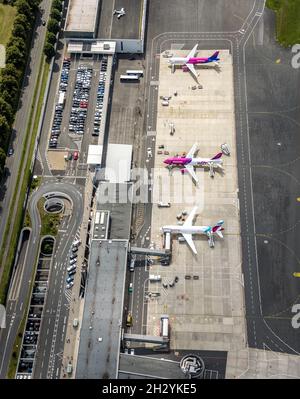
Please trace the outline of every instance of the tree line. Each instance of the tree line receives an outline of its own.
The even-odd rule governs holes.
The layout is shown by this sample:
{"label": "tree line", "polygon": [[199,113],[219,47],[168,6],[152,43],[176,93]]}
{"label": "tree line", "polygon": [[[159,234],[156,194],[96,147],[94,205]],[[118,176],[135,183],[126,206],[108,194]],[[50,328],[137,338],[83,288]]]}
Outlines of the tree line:
{"label": "tree line", "polygon": [[32,33],[39,5],[42,0],[4,0],[2,4],[9,4],[16,7],[17,13],[13,25],[12,33],[9,41],[6,46],[6,67],[0,70],[0,178],[3,178],[6,155],[8,150],[10,137],[15,116],[18,106],[25,70],[30,48]]}
{"label": "tree line", "polygon": [[62,17],[62,6],[63,0],[53,0],[51,9],[50,18],[47,27],[46,42],[45,40],[44,52],[49,61],[55,54],[55,46],[57,39],[57,33],[58,33],[60,29],[60,25]]}

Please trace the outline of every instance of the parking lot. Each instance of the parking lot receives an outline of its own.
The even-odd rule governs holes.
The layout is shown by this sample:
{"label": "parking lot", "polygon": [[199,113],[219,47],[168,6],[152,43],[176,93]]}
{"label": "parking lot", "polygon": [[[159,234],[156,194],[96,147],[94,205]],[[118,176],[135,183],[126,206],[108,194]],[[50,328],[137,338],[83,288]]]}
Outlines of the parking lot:
{"label": "parking lot", "polygon": [[41,324],[42,320],[43,310],[47,292],[51,261],[51,257],[44,257],[41,253],[39,260],[31,297],[30,306],[27,318],[26,325],[23,337],[22,347],[17,372],[17,378],[24,377],[31,377],[33,370]]}
{"label": "parking lot", "polygon": [[49,145],[48,160],[53,168],[58,171],[67,175],[76,175],[77,166],[76,161],[85,162],[89,144],[98,144],[99,136],[101,133],[101,125],[103,120],[104,104],[104,98],[106,91],[106,84],[108,60],[106,56],[99,56],[97,59],[91,60],[80,59],[77,55],[73,57],[64,59],[62,67],[61,76],[57,89],[56,102],[53,111],[52,125],[49,134]]}
{"label": "parking lot", "polygon": [[[171,329],[171,348],[218,350],[236,349],[245,346],[244,298],[241,265],[241,247],[238,200],[237,193],[237,165],[236,160],[232,58],[228,51],[221,51],[222,67],[219,73],[213,68],[199,70],[203,88],[198,88],[190,74],[178,69],[172,74],[165,58],[161,57],[158,98],[166,96],[171,97],[167,106],[162,105],[162,99],[158,103],[158,109],[156,141],[147,152],[148,159],[155,152],[155,163],[153,192],[154,202],[152,214],[151,239],[154,246],[158,248],[163,246],[163,239],[160,229],[163,224],[182,224],[182,215],[180,222],[176,217],[183,212],[186,216],[196,204],[198,208],[198,213],[194,225],[213,225],[217,220],[224,219],[225,223],[224,239],[215,239],[215,248],[210,248],[206,237],[197,235],[193,237],[198,254],[194,255],[185,241],[177,239],[176,235],[172,235],[172,261],[170,267],[153,264],[150,268],[150,274],[162,276],[160,281],[146,282],[144,289],[148,295],[147,334],[159,335],[159,321],[162,314],[169,314]],[[208,172],[198,167],[196,171],[200,184],[196,187],[188,174],[182,174],[177,169],[170,175],[163,162],[166,156],[161,150],[161,145],[172,156],[187,153],[196,142],[199,150],[198,156],[205,157],[213,156],[220,151],[220,145],[226,142],[231,150],[231,155],[224,158],[224,173],[218,173],[212,178]],[[171,207],[158,207],[157,203],[162,200],[171,202]],[[158,296],[149,299],[149,292],[157,292]],[[200,52],[200,56],[207,56],[212,50]],[[169,199],[163,195],[169,189]],[[174,131],[169,127],[173,123]],[[179,56],[184,52],[177,51]]]}

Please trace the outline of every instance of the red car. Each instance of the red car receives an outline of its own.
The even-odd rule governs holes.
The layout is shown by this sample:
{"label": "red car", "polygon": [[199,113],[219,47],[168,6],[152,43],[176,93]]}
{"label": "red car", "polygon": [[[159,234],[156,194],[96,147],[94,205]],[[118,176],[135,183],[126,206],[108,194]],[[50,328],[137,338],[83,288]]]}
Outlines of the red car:
{"label": "red car", "polygon": [[78,161],[79,155],[78,151],[77,151],[73,153],[73,158],[76,162],[77,159]]}

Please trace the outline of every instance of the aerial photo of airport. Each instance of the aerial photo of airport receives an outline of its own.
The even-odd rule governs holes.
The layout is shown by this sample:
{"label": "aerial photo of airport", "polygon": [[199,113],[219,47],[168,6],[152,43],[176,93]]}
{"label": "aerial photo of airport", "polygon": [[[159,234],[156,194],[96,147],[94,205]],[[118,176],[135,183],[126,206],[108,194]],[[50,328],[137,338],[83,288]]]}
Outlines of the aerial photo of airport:
{"label": "aerial photo of airport", "polygon": [[0,380],[53,380],[178,380],[187,381],[236,379],[300,379],[300,369],[300,89],[300,0],[0,0]]}

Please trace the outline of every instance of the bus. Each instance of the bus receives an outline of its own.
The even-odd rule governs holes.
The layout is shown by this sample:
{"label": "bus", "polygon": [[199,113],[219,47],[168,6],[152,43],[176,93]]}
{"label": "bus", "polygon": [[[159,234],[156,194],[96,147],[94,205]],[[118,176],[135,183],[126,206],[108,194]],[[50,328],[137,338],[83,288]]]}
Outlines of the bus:
{"label": "bus", "polygon": [[168,315],[163,315],[161,316],[160,325],[160,334],[164,339],[168,339],[169,337],[169,319]]}
{"label": "bus", "polygon": [[142,75],[144,74],[142,70],[127,70],[126,73],[128,75],[137,75],[139,78],[144,76]]}
{"label": "bus", "polygon": [[139,82],[139,76],[137,75],[121,75],[120,77],[120,81],[123,82]]}
{"label": "bus", "polygon": [[100,216],[101,212],[99,211],[97,211],[96,214],[95,220],[95,224],[99,224],[100,220]]}
{"label": "bus", "polygon": [[128,312],[127,318],[126,321],[126,325],[127,327],[131,327],[133,324],[133,318],[131,312]]}
{"label": "bus", "polygon": [[164,247],[167,252],[171,252],[172,239],[171,238],[171,233],[167,232],[166,232],[164,236]]}
{"label": "bus", "polygon": [[105,224],[104,223],[105,216],[105,212],[101,212],[100,226],[101,225]]}

